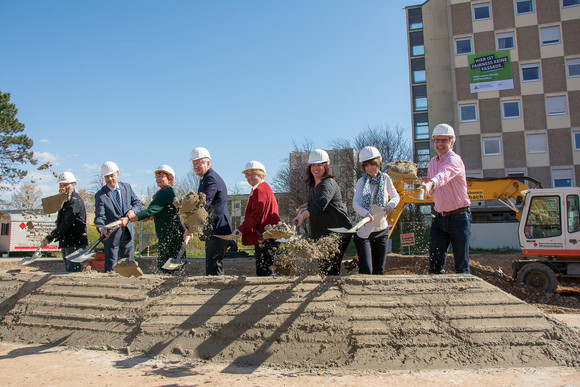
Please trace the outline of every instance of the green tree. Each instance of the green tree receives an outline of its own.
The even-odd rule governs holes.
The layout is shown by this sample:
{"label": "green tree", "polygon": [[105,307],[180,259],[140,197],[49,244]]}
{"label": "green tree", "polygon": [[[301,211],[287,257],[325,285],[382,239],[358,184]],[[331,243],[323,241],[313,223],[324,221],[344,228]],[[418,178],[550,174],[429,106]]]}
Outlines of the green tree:
{"label": "green tree", "polygon": [[21,169],[21,164],[25,164],[29,163],[35,165],[37,162],[31,149],[33,145],[33,140],[23,133],[25,126],[16,117],[18,111],[15,105],[10,102],[10,94],[0,91],[0,189],[4,190],[8,190],[13,184],[18,182],[27,175],[27,171]]}

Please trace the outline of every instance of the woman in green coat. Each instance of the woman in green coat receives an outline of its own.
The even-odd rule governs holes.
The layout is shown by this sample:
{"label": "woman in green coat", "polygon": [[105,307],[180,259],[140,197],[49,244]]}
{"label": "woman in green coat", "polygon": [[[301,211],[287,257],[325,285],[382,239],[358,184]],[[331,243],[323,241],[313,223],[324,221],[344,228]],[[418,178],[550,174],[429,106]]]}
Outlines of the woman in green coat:
{"label": "woman in green coat", "polygon": [[[184,228],[180,220],[178,211],[173,202],[175,195],[173,188],[175,178],[175,174],[172,168],[167,165],[161,165],[155,171],[156,184],[160,188],[153,197],[152,201],[147,208],[139,212],[130,218],[126,217],[121,218],[122,225],[124,226],[130,221],[154,219],[155,229],[158,240],[158,249],[157,268],[164,273],[174,273],[170,271],[161,268],[169,258],[176,258],[181,248],[183,241]],[[186,258],[184,253],[182,258]]]}

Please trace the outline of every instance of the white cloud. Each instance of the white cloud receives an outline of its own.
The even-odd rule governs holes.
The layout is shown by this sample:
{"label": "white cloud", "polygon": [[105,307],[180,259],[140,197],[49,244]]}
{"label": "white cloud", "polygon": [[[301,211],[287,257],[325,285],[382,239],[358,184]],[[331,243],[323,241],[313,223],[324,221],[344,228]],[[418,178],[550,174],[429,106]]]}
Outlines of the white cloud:
{"label": "white cloud", "polygon": [[98,170],[100,167],[100,165],[98,164],[88,164],[86,163],[82,165],[84,168],[90,171],[94,170]]}
{"label": "white cloud", "polygon": [[51,142],[47,139],[40,139],[39,142],[44,143],[48,143]]}
{"label": "white cloud", "polygon": [[49,162],[54,166],[59,166],[60,164],[61,157],[57,155],[53,154],[49,152],[34,152],[34,156],[38,158],[40,164],[45,164],[43,163]]}

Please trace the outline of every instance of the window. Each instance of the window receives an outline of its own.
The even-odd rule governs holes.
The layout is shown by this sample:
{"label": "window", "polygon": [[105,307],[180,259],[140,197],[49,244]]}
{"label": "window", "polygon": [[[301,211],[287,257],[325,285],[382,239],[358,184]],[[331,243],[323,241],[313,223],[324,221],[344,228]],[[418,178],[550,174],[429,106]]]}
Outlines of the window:
{"label": "window", "polygon": [[541,42],[542,45],[546,45],[557,44],[561,42],[560,27],[558,26],[553,26],[555,27],[550,27],[540,28]]}
{"label": "window", "polygon": [[514,34],[515,33],[512,32],[508,33],[496,34],[497,45],[497,49],[499,50],[510,49],[514,49],[515,47],[515,41]]}
{"label": "window", "polygon": [[553,170],[552,172],[553,186],[556,187],[571,187],[572,185],[572,171],[570,170]]}
{"label": "window", "polygon": [[412,30],[416,29],[420,29],[423,27],[422,20],[422,12],[421,8],[414,8],[408,10],[408,21],[409,29]]}
{"label": "window", "polygon": [[489,138],[484,138],[482,139],[483,143],[483,155],[486,156],[497,155],[501,155],[501,141],[500,137],[487,137]]}
{"label": "window", "polygon": [[418,165],[419,168],[427,168],[430,160],[429,142],[416,142],[415,145],[415,160]]}
{"label": "window", "polygon": [[421,85],[417,86],[413,86],[412,88],[413,102],[413,111],[420,111],[427,110],[427,101],[426,86],[424,85]]}
{"label": "window", "polygon": [[2,222],[1,227],[0,235],[9,235],[9,229],[10,223],[3,223]]}
{"label": "window", "polygon": [[526,135],[527,147],[527,153],[543,153],[547,152],[547,148],[546,135],[542,133],[540,134],[530,134]]}
{"label": "window", "polygon": [[521,76],[522,82],[539,81],[540,79],[540,73],[539,64],[528,64],[524,65],[521,65]]}
{"label": "window", "polygon": [[562,234],[561,225],[560,200],[559,196],[537,196],[532,198],[530,205],[530,210],[527,216],[524,231],[526,237],[532,239],[546,238],[558,236]]}
{"label": "window", "polygon": [[415,140],[428,140],[429,138],[428,113],[418,113],[414,115],[414,124]]}
{"label": "window", "polygon": [[470,104],[468,105],[460,105],[459,109],[460,117],[460,121],[462,122],[466,122],[477,121],[477,114],[476,105],[474,104]]}
{"label": "window", "polygon": [[580,59],[568,59],[566,62],[567,65],[568,77],[576,77],[580,76]]}
{"label": "window", "polygon": [[472,50],[471,38],[466,38],[464,39],[459,39],[455,40],[456,51],[456,55],[469,54],[471,54]]}
{"label": "window", "polygon": [[503,118],[505,119],[512,118],[516,118],[520,117],[520,102],[519,100],[517,101],[506,101],[502,102],[502,106]]}
{"label": "window", "polygon": [[420,31],[416,32],[412,32],[409,34],[409,38],[411,49],[411,56],[415,56],[424,55],[424,44],[423,33]]}
{"label": "window", "polygon": [[574,150],[580,150],[580,132],[575,132],[573,133],[574,139]]}
{"label": "window", "polygon": [[579,217],[580,210],[580,203],[578,195],[567,195],[567,210],[568,228],[568,232],[572,233],[575,232],[580,231],[580,215]]}
{"label": "window", "polygon": [[473,19],[476,20],[480,20],[489,19],[491,15],[490,9],[490,5],[489,3],[485,3],[483,4],[479,4],[473,5]]}
{"label": "window", "polygon": [[580,5],[580,0],[562,0],[562,7],[567,7]]}
{"label": "window", "polygon": [[339,156],[338,154],[334,154],[333,157],[333,164],[339,164]]}
{"label": "window", "polygon": [[426,82],[425,59],[423,58],[416,58],[411,60],[412,82],[415,83],[422,83]]}
{"label": "window", "polygon": [[521,14],[531,13],[534,12],[534,5],[533,0],[516,0],[516,12],[518,15]]}
{"label": "window", "polygon": [[552,97],[546,97],[546,107],[548,115],[562,115],[567,114],[567,109],[566,96],[556,96]]}

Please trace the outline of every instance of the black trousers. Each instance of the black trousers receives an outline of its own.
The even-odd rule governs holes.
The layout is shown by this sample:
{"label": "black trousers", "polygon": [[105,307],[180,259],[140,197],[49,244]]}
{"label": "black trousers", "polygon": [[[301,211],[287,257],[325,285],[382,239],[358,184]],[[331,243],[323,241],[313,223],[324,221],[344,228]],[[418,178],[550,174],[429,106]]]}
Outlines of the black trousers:
{"label": "black trousers", "polygon": [[206,275],[224,275],[223,264],[223,260],[227,249],[228,241],[217,238],[213,238],[206,241],[205,240],[206,263]]}
{"label": "black trousers", "polygon": [[384,274],[385,265],[388,246],[388,235],[389,229],[387,229],[371,233],[368,238],[361,238],[355,234],[354,241],[356,248],[359,261],[359,274],[370,274],[379,275]]}

